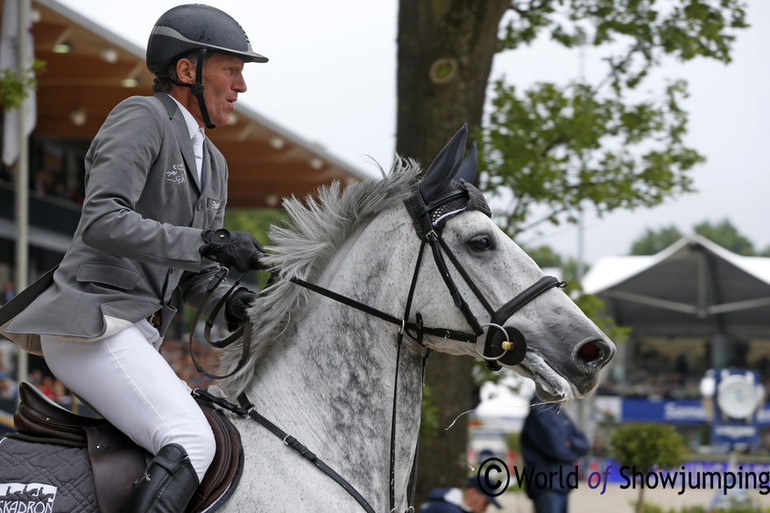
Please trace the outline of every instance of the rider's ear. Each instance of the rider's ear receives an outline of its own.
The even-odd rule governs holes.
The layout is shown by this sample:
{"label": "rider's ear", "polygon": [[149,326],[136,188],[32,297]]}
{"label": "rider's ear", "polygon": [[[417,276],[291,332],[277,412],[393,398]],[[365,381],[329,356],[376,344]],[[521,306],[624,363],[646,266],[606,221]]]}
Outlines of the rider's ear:
{"label": "rider's ear", "polygon": [[191,84],[195,83],[196,71],[196,66],[190,59],[182,58],[177,61],[176,68],[177,73],[178,81],[182,83],[187,83]]}

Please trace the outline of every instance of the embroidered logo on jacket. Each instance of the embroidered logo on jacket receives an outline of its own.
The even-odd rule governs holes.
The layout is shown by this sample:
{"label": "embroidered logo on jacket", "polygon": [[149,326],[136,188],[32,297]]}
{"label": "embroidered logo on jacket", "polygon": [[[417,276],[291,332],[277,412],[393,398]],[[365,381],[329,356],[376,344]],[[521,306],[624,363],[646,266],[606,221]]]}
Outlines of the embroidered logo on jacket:
{"label": "embroidered logo on jacket", "polygon": [[166,180],[174,183],[181,184],[186,182],[186,170],[183,162],[173,165],[171,169],[166,171]]}

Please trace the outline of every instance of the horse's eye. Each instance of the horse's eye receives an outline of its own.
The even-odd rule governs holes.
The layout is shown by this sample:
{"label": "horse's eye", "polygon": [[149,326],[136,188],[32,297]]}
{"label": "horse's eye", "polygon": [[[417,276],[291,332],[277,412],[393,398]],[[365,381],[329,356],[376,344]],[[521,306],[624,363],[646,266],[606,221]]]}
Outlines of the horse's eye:
{"label": "horse's eye", "polygon": [[478,252],[482,252],[491,250],[495,248],[494,240],[491,235],[487,234],[480,234],[475,236],[470,239],[466,243],[471,250]]}

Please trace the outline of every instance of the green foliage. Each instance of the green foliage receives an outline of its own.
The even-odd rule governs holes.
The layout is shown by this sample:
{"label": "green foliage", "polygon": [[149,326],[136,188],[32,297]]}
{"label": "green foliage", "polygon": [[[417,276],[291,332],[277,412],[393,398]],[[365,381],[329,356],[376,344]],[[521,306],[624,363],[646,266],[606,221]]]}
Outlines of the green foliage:
{"label": "green foliage", "polygon": [[620,466],[636,467],[639,472],[656,467],[665,469],[677,467],[682,464],[687,455],[687,448],[683,437],[670,425],[647,423],[631,423],[619,425],[612,433],[610,443],[610,449],[611,457],[617,461]]}
{"label": "green foliage", "polygon": [[[644,100],[638,91],[650,73],[665,57],[688,61],[700,56],[728,63],[737,31],[747,27],[745,9],[740,0],[705,2],[701,0],[678,0],[666,2],[627,0],[514,0],[503,22],[503,33],[498,50],[517,49],[544,34],[569,49],[586,44],[605,57],[606,75],[594,85],[584,83],[556,84],[543,82],[523,91],[500,80],[494,84],[493,111],[486,129],[476,137],[481,143],[482,185],[485,190],[503,197],[510,190],[515,194],[502,215],[502,227],[511,235],[544,222],[575,222],[578,212],[591,205],[599,215],[615,210],[654,206],[669,198],[693,191],[690,172],[704,157],[683,142],[687,129],[687,114],[680,106],[687,93],[684,81],[673,81]],[[532,219],[535,212],[546,211],[539,219]]]}
{"label": "green foliage", "polygon": [[706,238],[735,253],[746,256],[752,256],[756,255],[753,244],[748,238],[739,233],[738,229],[728,220],[725,219],[716,224],[705,221],[698,224],[694,227],[694,232]]}
{"label": "green foliage", "polygon": [[45,64],[43,61],[35,60],[29,70],[23,74],[10,69],[4,69],[0,70],[0,103],[5,111],[17,108],[21,103],[37,86],[37,76],[44,71]]}
{"label": "green foliage", "polygon": [[541,268],[550,267],[562,267],[563,263],[563,259],[561,255],[557,253],[550,246],[542,245],[541,246],[529,248],[530,247],[523,248],[526,252]]}
{"label": "green foliage", "polygon": [[429,386],[425,385],[423,389],[422,412],[420,428],[420,440],[424,443],[429,443],[432,438],[427,434],[437,432],[439,428],[438,413],[438,408],[435,404],[431,390]]}
{"label": "green foliage", "polygon": [[[601,98],[585,85],[559,87],[555,84],[542,83],[519,94],[516,88],[499,81],[494,86],[496,94],[489,123],[482,136],[481,168],[485,171],[480,182],[484,190],[498,196],[509,190],[515,192],[502,218],[502,226],[511,236],[547,220],[557,225],[565,214],[568,222],[577,222],[576,213],[583,209],[582,203],[591,204],[599,215],[619,209],[656,206],[667,198],[692,191],[692,180],[688,172],[704,158],[683,143],[687,120],[686,114],[677,106],[686,95],[684,82],[677,82],[668,86],[662,100],[628,103],[613,97]],[[531,219],[539,207],[548,213],[540,219]]]}
{"label": "green foliage", "polygon": [[[269,245],[268,233],[272,225],[283,224],[288,221],[288,216],[285,211],[278,209],[258,209],[228,208],[226,212],[225,223],[226,228],[233,231],[244,231],[249,232],[267,249]],[[266,285],[269,279],[269,273],[261,271],[252,273],[247,279],[253,279],[255,287],[260,289]]]}
{"label": "green foliage", "polygon": [[[627,466],[634,472],[645,472],[655,468],[668,469],[680,466],[686,458],[688,453],[684,438],[671,425],[632,423],[617,426],[612,433],[609,444],[610,457],[616,460],[620,466]],[[640,487],[636,510],[639,513],[643,511],[643,497],[644,487]]]}
{"label": "green foliage", "polygon": [[505,434],[506,446],[513,452],[518,455],[521,451],[521,433],[516,433],[513,432]]}
{"label": "green foliage", "polygon": [[669,226],[655,230],[647,228],[642,236],[636,239],[632,244],[630,255],[652,255],[661,251],[682,238],[683,234],[674,226]]}
{"label": "green foliage", "polygon": [[616,92],[628,87],[635,87],[664,56],[671,56],[683,61],[688,61],[700,56],[728,63],[737,30],[748,27],[745,6],[741,0],[722,0],[718,2],[707,2],[703,0],[681,0],[662,2],[632,0],[514,0],[508,17],[504,19],[504,33],[499,45],[500,50],[514,49],[531,43],[542,33],[547,33],[551,39],[570,49],[584,43],[598,48],[613,45],[614,52],[606,59],[610,69],[607,79]]}
{"label": "green foliage", "polygon": [[[769,256],[770,252],[765,253],[756,251],[752,242],[738,231],[738,230],[729,220],[725,219],[717,223],[712,223],[708,221],[704,221],[694,226],[692,231],[735,253],[746,256]],[[664,249],[674,243],[682,237],[682,233],[673,225],[655,230],[647,228],[644,233],[632,243],[631,255],[652,255]]]}
{"label": "green foliage", "polygon": [[245,231],[250,232],[265,247],[268,243],[268,234],[271,226],[277,224],[281,224],[287,221],[288,217],[285,211],[277,209],[246,209],[228,208],[226,212],[225,227],[230,230]]}

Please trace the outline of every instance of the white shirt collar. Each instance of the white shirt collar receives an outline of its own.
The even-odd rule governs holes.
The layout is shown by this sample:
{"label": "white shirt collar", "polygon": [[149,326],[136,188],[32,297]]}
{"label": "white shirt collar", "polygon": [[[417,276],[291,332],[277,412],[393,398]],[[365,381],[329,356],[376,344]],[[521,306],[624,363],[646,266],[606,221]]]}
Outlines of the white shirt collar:
{"label": "white shirt collar", "polygon": [[205,133],[203,127],[200,127],[197,122],[193,116],[177,99],[170,95],[167,95],[174,100],[179,107],[182,113],[186,123],[189,133],[191,140],[196,132],[200,131],[205,137]]}

